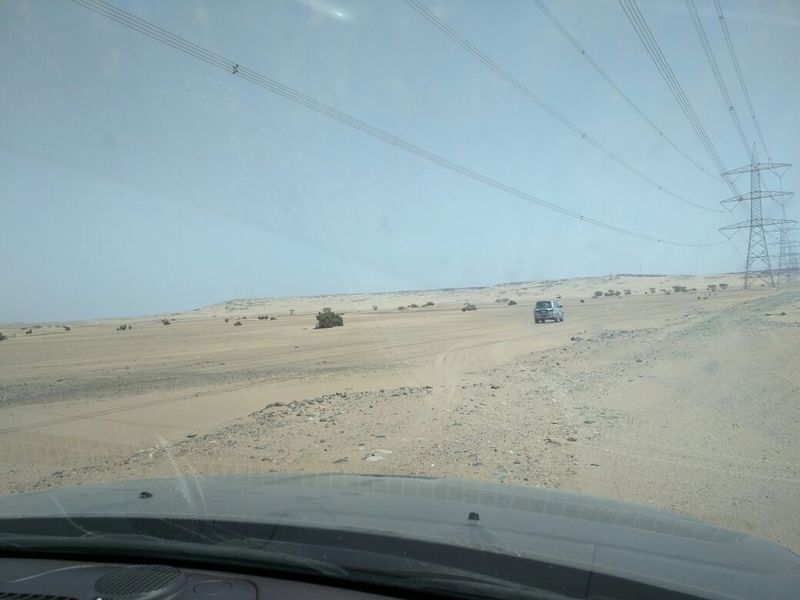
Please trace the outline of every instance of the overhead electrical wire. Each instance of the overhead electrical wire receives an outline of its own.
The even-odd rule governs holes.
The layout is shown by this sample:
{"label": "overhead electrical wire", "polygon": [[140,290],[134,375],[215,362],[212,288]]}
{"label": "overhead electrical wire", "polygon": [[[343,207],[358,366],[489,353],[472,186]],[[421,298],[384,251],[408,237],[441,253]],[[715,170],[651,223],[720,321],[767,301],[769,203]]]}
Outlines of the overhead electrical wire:
{"label": "overhead electrical wire", "polygon": [[645,234],[611,224],[545,200],[456,163],[404,140],[259,73],[121,9],[103,0],[71,0],[72,2],[175,49],[295,102],[339,122],[432,163],[520,199],[563,215],[620,234],[652,242],[677,246],[694,247],[704,247],[715,246],[723,242],[695,243],[675,241]]}
{"label": "overhead electrical wire", "polygon": [[722,8],[720,0],[714,0],[716,10],[719,20],[726,42],[727,47],[739,81],[742,93],[744,97],[759,140],[764,150],[769,162],[773,162],[768,149],[748,91],[740,64],[734,48],[732,40]]}
{"label": "overhead electrical wire", "polygon": [[727,169],[718,152],[712,140],[711,140],[663,53],[639,8],[635,0],[618,0],[622,8],[653,62],[695,133],[720,174],[736,196],[741,195],[734,183],[730,178],[723,176]]}
{"label": "overhead electrical wire", "polygon": [[678,194],[659,183],[632,165],[616,153],[607,148],[583,129],[536,94],[526,85],[511,74],[473,44],[465,37],[437,16],[418,0],[406,0],[407,4],[446,35],[452,39],[468,52],[546,113],[559,122],[593,147],[625,169],[629,171],[667,195],[679,201],[698,209],[715,213],[723,212],[716,209],[700,205]]}
{"label": "overhead electrical wire", "polygon": [[532,0],[544,15],[578,53],[622,99],[659,137],[700,171],[718,182],[723,181],[719,176],[710,172],[675,143],[652,118],[647,115],[634,101],[593,58],[589,53],[555,16],[547,7],[542,0]]}
{"label": "overhead electrical wire", "polygon": [[717,83],[735,127],[739,138],[745,151],[746,156],[750,159],[750,145],[745,134],[733,101],[726,85],[717,61],[708,39],[696,6],[694,0],[685,0],[687,8],[710,67]]}

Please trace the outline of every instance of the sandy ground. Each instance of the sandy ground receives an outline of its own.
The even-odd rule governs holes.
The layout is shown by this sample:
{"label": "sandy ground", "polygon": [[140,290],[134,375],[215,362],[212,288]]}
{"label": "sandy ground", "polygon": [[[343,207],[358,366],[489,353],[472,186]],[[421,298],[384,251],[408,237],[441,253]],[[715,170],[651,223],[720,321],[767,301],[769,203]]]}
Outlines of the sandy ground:
{"label": "sandy ground", "polygon": [[[554,488],[652,504],[772,539],[800,553],[800,371],[800,288],[742,291],[738,276],[613,277],[516,284],[477,289],[309,298],[234,301],[176,315],[168,327],[155,318],[70,324],[73,330],[44,325],[26,335],[19,324],[1,329],[9,338],[0,343],[0,493],[127,478],[238,472],[286,471],[415,474],[496,481]],[[534,325],[530,311],[535,298],[561,296],[568,317],[565,323]],[[344,312],[345,327],[314,331],[313,312],[325,305]],[[622,296],[591,298],[595,290],[620,289]],[[698,292],[665,294],[674,284],[698,288]],[[707,284],[725,282],[730,289],[709,293]],[[400,311],[396,307],[429,302],[434,306]],[[478,311],[460,311],[466,300],[478,305]],[[134,329],[116,331],[123,321]],[[496,301],[513,298],[515,307]],[[267,313],[277,320],[257,320]]]}

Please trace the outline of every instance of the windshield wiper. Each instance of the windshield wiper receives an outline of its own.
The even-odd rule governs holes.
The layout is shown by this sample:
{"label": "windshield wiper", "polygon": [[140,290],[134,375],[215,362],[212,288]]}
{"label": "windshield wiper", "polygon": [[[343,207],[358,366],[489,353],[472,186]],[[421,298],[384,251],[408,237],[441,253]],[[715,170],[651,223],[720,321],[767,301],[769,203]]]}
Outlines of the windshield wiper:
{"label": "windshield wiper", "polygon": [[427,572],[423,569],[412,571],[381,571],[373,570],[367,571],[358,569],[352,574],[360,578],[368,577],[379,583],[416,591],[448,595],[460,598],[485,598],[547,600],[575,600],[571,597],[549,591],[488,576],[484,576],[456,569],[435,570]]}
{"label": "windshield wiper", "polygon": [[266,548],[263,540],[251,539],[240,539],[211,543],[166,540],[144,534],[126,533],[106,533],[89,531],[79,536],[65,536],[29,534],[0,535],[0,554],[13,555],[28,554],[97,555],[134,560],[145,558],[150,562],[155,561],[169,562],[176,560],[189,560],[199,562],[212,562],[217,566],[221,564],[256,567],[263,570],[291,571],[340,578],[349,578],[350,574],[346,569],[327,562]]}

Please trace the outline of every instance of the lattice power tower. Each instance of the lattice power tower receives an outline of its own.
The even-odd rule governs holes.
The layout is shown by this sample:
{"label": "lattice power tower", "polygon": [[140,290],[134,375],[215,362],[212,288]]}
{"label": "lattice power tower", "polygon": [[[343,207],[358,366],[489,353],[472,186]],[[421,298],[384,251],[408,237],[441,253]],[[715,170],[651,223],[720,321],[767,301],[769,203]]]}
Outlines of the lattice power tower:
{"label": "lattice power tower", "polygon": [[728,237],[740,230],[748,230],[748,245],[746,258],[744,287],[749,289],[755,282],[760,282],[770,287],[776,287],[776,276],[770,260],[767,232],[777,229],[784,231],[786,236],[796,221],[784,219],[764,219],[762,199],[774,199],[783,204],[794,193],[782,191],[770,191],[762,190],[761,171],[771,171],[780,176],[792,165],[787,163],[759,163],[757,153],[754,143],[751,164],[723,173],[723,177],[733,180],[745,173],[750,173],[750,194],[743,194],[722,201],[723,206],[734,205],[744,202],[749,203],[750,215],[749,220],[724,227],[719,230]]}

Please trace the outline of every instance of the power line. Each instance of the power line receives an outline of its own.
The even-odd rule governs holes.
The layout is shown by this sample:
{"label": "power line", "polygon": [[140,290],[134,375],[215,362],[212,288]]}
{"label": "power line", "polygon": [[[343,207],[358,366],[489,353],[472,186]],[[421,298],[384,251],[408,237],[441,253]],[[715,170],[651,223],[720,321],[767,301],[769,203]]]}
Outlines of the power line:
{"label": "power line", "polygon": [[717,61],[710,44],[695,4],[693,0],[685,0],[687,8],[711,69],[724,100],[746,154],[750,154],[750,149],[749,144],[745,135],[734,104],[723,78]]}
{"label": "power line", "polygon": [[527,86],[511,74],[473,44],[465,37],[434,14],[417,0],[406,0],[407,4],[446,35],[452,39],[501,78],[521,93],[529,100],[593,147],[618,164],[659,190],[675,199],[700,210],[717,213],[721,211],[700,205],[672,191],[656,181],[632,165],[620,156],[603,145],[596,139],[563,114],[558,111],[535,93]]}
{"label": "power line", "polygon": [[766,154],[768,161],[772,161],[770,153],[767,147],[746,86],[742,70],[739,63],[728,27],[719,0],[714,0],[717,13],[719,20],[726,42],[727,47],[737,75],[743,95],[747,104],[758,138]]}
{"label": "power line", "polygon": [[592,57],[589,53],[544,4],[542,0],[532,0],[544,15],[552,22],[555,27],[571,45],[607,83],[653,131],[671,147],[699,170],[716,181],[721,181],[718,175],[714,175],[677,145],[631,98]]}
{"label": "power line", "polygon": [[723,179],[736,196],[741,195],[732,179],[726,175],[726,168],[721,158],[674,73],[650,29],[635,0],[618,0],[622,8],[653,62],[704,148],[709,155]]}
{"label": "power line", "polygon": [[321,114],[437,165],[533,204],[575,219],[624,235],[653,242],[678,246],[697,247],[715,246],[719,243],[691,243],[668,240],[644,234],[601,221],[535,196],[451,161],[382,130],[244,66],[183,38],[102,0],[71,0],[79,5],[166,45],[304,106]]}

